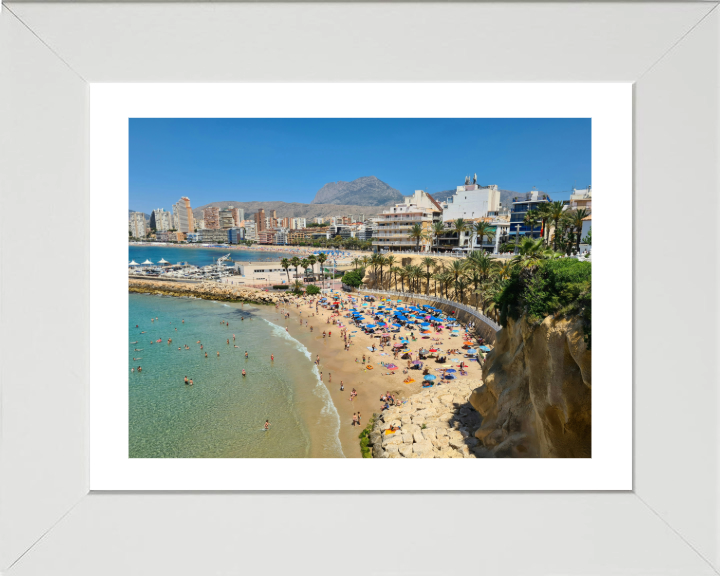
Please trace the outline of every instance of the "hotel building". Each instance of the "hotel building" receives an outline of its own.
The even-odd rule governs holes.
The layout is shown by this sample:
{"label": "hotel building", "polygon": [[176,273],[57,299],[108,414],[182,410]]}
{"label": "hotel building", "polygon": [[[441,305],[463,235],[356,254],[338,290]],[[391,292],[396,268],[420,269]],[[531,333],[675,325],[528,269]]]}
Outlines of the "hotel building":
{"label": "hotel building", "polygon": [[[391,251],[414,250],[418,244],[417,240],[410,237],[409,233],[415,224],[419,224],[425,235],[430,236],[433,223],[442,221],[442,208],[434,198],[422,190],[416,190],[413,195],[405,198],[404,202],[386,210],[376,219],[377,228],[373,238],[373,245],[376,250]],[[429,239],[424,238],[419,241],[420,251],[426,251],[430,249],[431,243]]]}

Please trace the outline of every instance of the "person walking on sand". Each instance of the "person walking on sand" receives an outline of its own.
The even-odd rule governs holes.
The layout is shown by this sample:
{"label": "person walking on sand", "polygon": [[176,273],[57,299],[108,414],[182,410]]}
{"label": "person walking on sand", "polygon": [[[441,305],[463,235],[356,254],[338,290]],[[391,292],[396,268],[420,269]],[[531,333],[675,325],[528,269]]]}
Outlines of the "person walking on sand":
{"label": "person walking on sand", "polygon": [[341,381],[340,391],[344,391],[344,384],[342,380]]}
{"label": "person walking on sand", "polygon": [[352,419],[352,426],[355,426],[357,423],[357,415],[358,414],[354,413]]}
{"label": "person walking on sand", "polygon": [[359,411],[357,414],[357,423],[359,427],[361,424],[361,414]]}

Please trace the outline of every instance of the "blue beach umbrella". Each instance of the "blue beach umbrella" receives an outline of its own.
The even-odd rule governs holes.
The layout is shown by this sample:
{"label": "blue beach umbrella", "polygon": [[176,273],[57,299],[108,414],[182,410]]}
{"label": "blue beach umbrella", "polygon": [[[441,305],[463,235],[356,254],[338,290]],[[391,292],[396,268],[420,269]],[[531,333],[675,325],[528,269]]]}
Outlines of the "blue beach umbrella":
{"label": "blue beach umbrella", "polygon": [[436,379],[436,376],[434,375],[427,375],[423,378],[426,380],[430,380],[431,381]]}
{"label": "blue beach umbrella", "polygon": [[457,371],[454,369],[448,369],[444,372],[449,373],[454,373]]}

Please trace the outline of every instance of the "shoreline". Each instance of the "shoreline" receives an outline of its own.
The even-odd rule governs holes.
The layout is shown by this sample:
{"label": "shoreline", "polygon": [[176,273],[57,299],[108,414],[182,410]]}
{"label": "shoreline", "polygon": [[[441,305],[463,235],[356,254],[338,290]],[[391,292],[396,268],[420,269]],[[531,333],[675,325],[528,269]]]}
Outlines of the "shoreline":
{"label": "shoreline", "polygon": [[[468,375],[452,381],[448,384],[440,384],[428,389],[422,389],[422,371],[408,370],[415,382],[408,384],[404,383],[405,376],[402,370],[407,360],[393,360],[392,353],[378,348],[372,353],[367,347],[378,342],[373,337],[350,325],[342,315],[335,318],[347,326],[348,334],[352,336],[350,350],[345,352],[343,340],[340,336],[340,326],[326,323],[332,313],[319,306],[315,317],[315,300],[300,297],[288,303],[279,302],[274,320],[279,326],[287,328],[290,335],[304,345],[314,358],[320,356],[320,370],[324,375],[323,382],[340,417],[340,430],[338,435],[346,457],[362,457],[359,436],[375,414],[381,414],[380,396],[388,392],[400,400],[406,400],[428,390],[443,392],[446,388],[462,386],[466,382],[476,388],[482,377],[482,366],[477,362],[469,362],[467,369]],[[432,343],[443,348],[461,348],[463,339],[452,337],[445,331],[439,335],[440,340]],[[418,339],[408,346],[414,354],[431,340]],[[394,363],[401,368],[392,373],[380,365],[381,361]],[[359,411],[362,415],[361,425],[352,426],[352,414]],[[368,370],[362,362],[363,352],[374,369]],[[350,392],[354,387],[359,394],[353,401],[349,400]],[[424,363],[434,372],[436,367],[431,358]],[[335,333],[323,339],[322,330]],[[348,308],[348,296],[342,295],[342,300]],[[341,379],[344,383],[344,392],[339,389]],[[284,312],[291,314],[288,319],[284,319]],[[314,332],[310,332],[309,327],[314,326]],[[450,361],[444,367],[453,366]],[[332,381],[327,377],[332,373]]]}
{"label": "shoreline", "polygon": [[[323,375],[323,383],[340,418],[338,437],[345,457],[358,458],[362,456],[359,436],[375,413],[381,413],[380,396],[388,392],[402,402],[423,391],[421,371],[408,370],[408,375],[415,379],[413,383],[405,383],[403,371],[407,361],[394,359],[390,349],[381,350],[373,336],[350,324],[343,314],[352,306],[348,295],[340,294],[341,301],[346,308],[333,318],[347,328],[350,344],[349,352],[345,350],[340,326],[329,321],[332,313],[317,304],[319,299],[289,294],[278,294],[234,286],[209,283],[185,285],[175,282],[129,279],[129,292],[167,295],[181,298],[191,296],[207,300],[275,305],[275,311],[268,310],[269,321],[281,328],[286,328],[288,335],[302,344],[310,352],[312,360],[320,356],[319,370]],[[414,328],[416,340],[410,340],[409,350],[415,355],[420,348],[430,345],[439,346],[441,351],[447,348],[461,348],[464,338],[451,336],[448,330],[426,336],[427,340],[420,335],[418,328]],[[457,383],[481,379],[482,367],[476,362],[468,362],[467,375],[452,382]],[[394,362],[400,369],[391,372],[381,366],[381,362]],[[362,417],[360,425],[352,426],[353,413],[361,412]],[[434,372],[436,367],[432,359],[427,359],[424,364]],[[359,394],[350,402],[350,392],[354,387]],[[444,385],[439,384],[430,390],[443,390]],[[376,347],[375,353],[367,348],[374,343]],[[451,367],[451,355],[447,354],[450,361],[442,367]],[[361,362],[364,353],[368,362]],[[323,331],[330,333],[323,339]],[[345,391],[340,391],[341,380]]]}

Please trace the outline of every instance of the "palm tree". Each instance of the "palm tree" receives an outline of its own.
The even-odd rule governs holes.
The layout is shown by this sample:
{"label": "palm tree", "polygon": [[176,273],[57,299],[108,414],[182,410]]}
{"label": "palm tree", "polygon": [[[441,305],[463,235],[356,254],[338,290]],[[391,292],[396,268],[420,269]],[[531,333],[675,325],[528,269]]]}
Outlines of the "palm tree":
{"label": "palm tree", "polygon": [[367,267],[368,263],[369,263],[370,259],[367,255],[363,255],[360,260],[361,261],[363,266],[366,267]]}
{"label": "palm tree", "polygon": [[466,263],[460,260],[453,260],[450,265],[448,271],[452,275],[456,294],[458,289],[457,285],[459,278],[465,275],[466,267]]}
{"label": "palm tree", "polygon": [[[557,244],[558,236],[557,234],[560,220],[564,214],[564,203],[561,201],[552,202],[549,208],[549,217],[550,221],[554,222],[555,226],[555,236],[553,244],[553,248],[557,251]],[[549,239],[549,230],[548,232],[548,241]]]}
{"label": "palm tree", "polygon": [[351,262],[354,266],[354,268],[356,271],[358,267],[361,263],[361,261],[359,258],[355,257]]}
{"label": "palm tree", "polygon": [[479,245],[482,250],[482,243],[485,236],[491,239],[495,236],[495,228],[491,227],[489,223],[481,220],[481,221],[475,223],[473,229],[476,236],[479,240]]}
{"label": "palm tree", "polygon": [[380,271],[380,288],[382,288],[383,284],[383,269],[387,264],[387,260],[383,255],[379,254],[378,255],[378,264]]}
{"label": "palm tree", "polygon": [[577,209],[569,213],[568,217],[570,225],[575,230],[575,252],[579,255],[579,247],[581,240],[583,221],[590,213],[588,210],[583,208],[584,209]]}
{"label": "palm tree", "polygon": [[457,218],[453,223],[454,232],[458,233],[458,247],[460,247],[461,241],[461,236],[463,232],[467,230],[467,224],[463,218]]}
{"label": "palm tree", "polygon": [[297,280],[298,272],[298,268],[300,265],[301,261],[299,257],[295,256],[296,257],[292,257],[290,261],[291,265],[295,267],[296,272],[295,276]]}
{"label": "palm tree", "polygon": [[384,258],[386,264],[390,272],[395,265],[396,261],[396,259],[394,255],[388,255],[388,256]]}
{"label": "palm tree", "polygon": [[304,271],[304,277],[306,277],[309,266],[309,261],[307,258],[303,258],[300,262],[301,267],[303,267]]}
{"label": "palm tree", "polygon": [[296,292],[302,292],[304,287],[303,283],[299,280],[295,280],[293,284],[293,291]]}
{"label": "palm tree", "polygon": [[307,257],[307,259],[311,269],[311,273],[314,277],[314,265],[317,261],[317,257],[313,254],[312,254]]}
{"label": "palm tree", "polygon": [[539,222],[538,212],[533,209],[526,211],[524,219],[524,224],[530,228],[530,236],[532,239],[534,232],[534,228]]}
{"label": "palm tree", "polygon": [[323,266],[327,259],[328,258],[326,253],[322,253],[317,257],[317,261],[319,262],[322,275],[322,280],[324,286],[325,277],[324,266]]}
{"label": "palm tree", "polygon": [[[479,285],[486,281],[498,270],[499,260],[492,258],[483,250],[473,251],[469,253],[466,262],[466,266],[470,271],[471,279],[477,295]],[[477,306],[477,298],[476,300],[476,308]]]}
{"label": "palm tree", "polygon": [[525,268],[536,266],[542,260],[550,259],[556,257],[558,254],[551,249],[543,247],[543,239],[541,238],[534,240],[530,238],[525,238],[520,246],[518,255],[512,258],[513,265]]}
{"label": "palm tree", "polygon": [[436,242],[436,246],[439,250],[439,236],[445,232],[445,227],[444,222],[440,221],[434,223],[431,229],[431,235],[435,238]]}
{"label": "palm tree", "polygon": [[286,272],[288,279],[288,284],[290,283],[289,270],[289,268],[291,264],[289,259],[284,257],[281,261],[281,265],[282,267]]}
{"label": "palm tree", "polygon": [[406,269],[407,268],[398,268],[397,274],[400,276],[401,282],[401,291],[404,292],[404,281],[407,277],[408,273]]}
{"label": "palm tree", "polygon": [[409,239],[416,241],[416,252],[420,251],[419,250],[419,245],[420,241],[424,238],[424,232],[422,226],[419,224],[414,224],[408,232]]}
{"label": "palm tree", "polygon": [[430,268],[434,266],[436,262],[434,258],[430,257],[424,257],[421,262],[422,265],[426,267],[425,277],[427,278],[426,294],[429,295],[429,284],[431,275]]}
{"label": "palm tree", "polygon": [[551,220],[551,215],[552,203],[546,202],[539,205],[537,209],[537,215],[541,223],[541,234],[544,239],[546,246],[549,242],[549,224]]}
{"label": "palm tree", "polygon": [[456,295],[459,290],[459,297],[458,301],[461,303],[463,302],[464,294],[465,289],[470,285],[466,278],[460,277],[456,283]]}
{"label": "palm tree", "polygon": [[398,288],[397,287],[397,277],[401,270],[401,268],[397,266],[393,266],[389,269],[389,273],[393,275],[394,277],[394,289]]}

